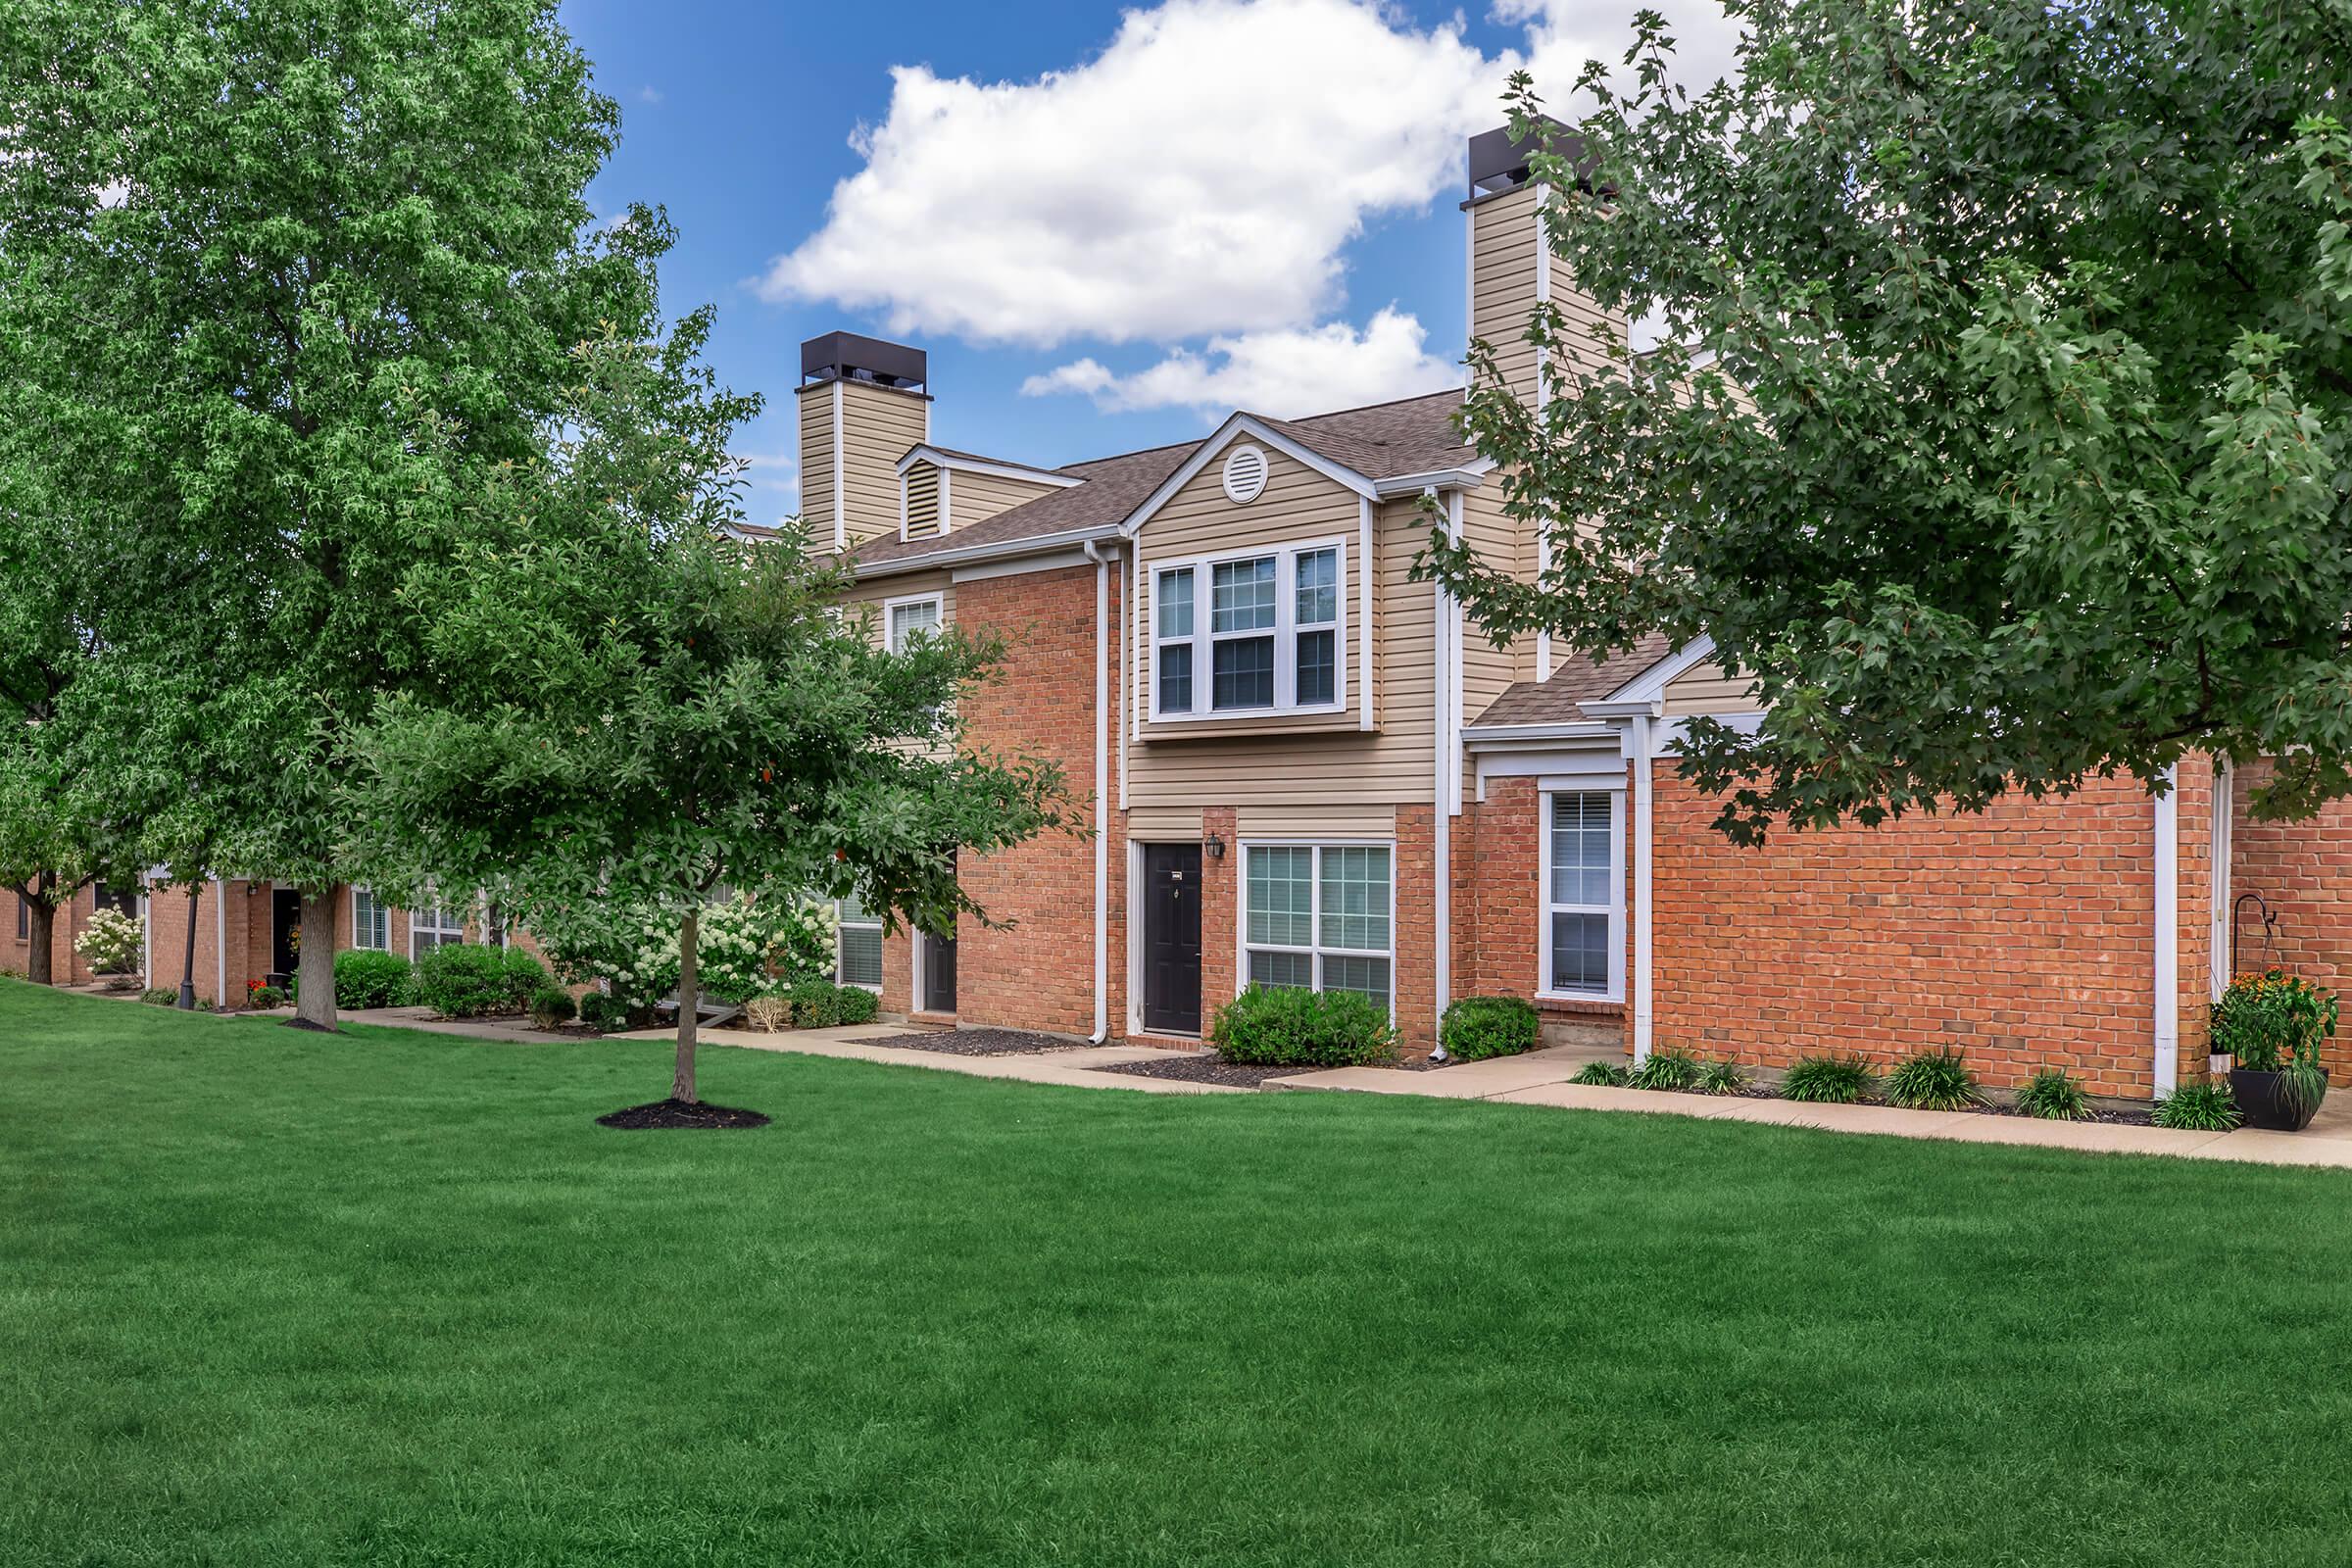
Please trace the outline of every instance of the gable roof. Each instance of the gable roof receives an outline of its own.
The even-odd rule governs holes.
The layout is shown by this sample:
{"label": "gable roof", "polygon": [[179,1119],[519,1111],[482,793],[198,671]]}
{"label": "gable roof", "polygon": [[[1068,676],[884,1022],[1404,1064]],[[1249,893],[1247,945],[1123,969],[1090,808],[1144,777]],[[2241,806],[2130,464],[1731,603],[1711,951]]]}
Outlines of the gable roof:
{"label": "gable roof", "polygon": [[[859,573],[913,569],[932,558],[969,559],[970,553],[1112,534],[1213,437],[1036,470],[1081,481],[1010,508],[980,522],[940,534],[903,540],[888,534],[856,549],[853,560]],[[1452,422],[1464,397],[1461,389],[1291,420],[1243,416],[1370,482],[1433,472],[1479,461],[1474,449],[1463,443]]]}
{"label": "gable roof", "polygon": [[1571,655],[1545,682],[1525,681],[1512,684],[1473,721],[1473,727],[1590,722],[1580,705],[1603,700],[1660,665],[1676,651],[1672,642],[1662,634],[1650,634],[1639,640],[1632,650],[1614,656],[1586,654]]}

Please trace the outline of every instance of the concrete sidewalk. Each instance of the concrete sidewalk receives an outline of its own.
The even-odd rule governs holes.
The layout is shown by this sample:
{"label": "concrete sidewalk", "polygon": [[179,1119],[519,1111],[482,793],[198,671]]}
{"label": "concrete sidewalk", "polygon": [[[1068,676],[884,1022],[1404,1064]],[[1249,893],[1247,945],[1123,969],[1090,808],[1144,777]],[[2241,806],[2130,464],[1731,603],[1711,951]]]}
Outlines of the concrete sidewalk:
{"label": "concrete sidewalk", "polygon": [[[2352,1092],[2333,1093],[2310,1128],[2296,1135],[2243,1129],[2226,1134],[2187,1132],[2126,1124],[2042,1121],[2025,1117],[1906,1110],[1877,1104],[1807,1104],[1779,1100],[1704,1096],[1579,1085],[1567,1081],[1590,1059],[1588,1054],[1558,1049],[1426,1071],[1355,1066],[1268,1079],[1263,1091],[1365,1093],[1584,1110],[1684,1115],[1700,1119],[1956,1142],[2166,1155],[2245,1162],[2352,1168]],[[727,1029],[702,1031],[705,1043],[893,1064],[1043,1084],[1165,1094],[1248,1094],[1232,1087],[1101,1071],[1103,1066],[1188,1054],[1160,1049],[1105,1045],[1011,1055],[968,1056],[868,1044],[909,1032],[906,1025],[878,1025],[770,1034]],[[670,1031],[642,1031],[622,1039],[674,1039]]]}

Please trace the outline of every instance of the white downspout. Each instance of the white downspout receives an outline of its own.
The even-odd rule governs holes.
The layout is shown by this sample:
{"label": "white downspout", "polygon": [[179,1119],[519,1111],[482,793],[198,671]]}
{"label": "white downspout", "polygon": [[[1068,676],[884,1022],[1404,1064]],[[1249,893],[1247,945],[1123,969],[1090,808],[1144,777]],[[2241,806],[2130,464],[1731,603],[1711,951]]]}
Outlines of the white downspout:
{"label": "white downspout", "polygon": [[[1460,773],[1454,751],[1457,715],[1454,707],[1460,653],[1456,632],[1456,607],[1451,595],[1440,585],[1435,591],[1435,644],[1438,661],[1435,684],[1436,763],[1433,784],[1433,897],[1435,1009],[1440,1027],[1450,999],[1451,890],[1450,885],[1450,820]],[[1454,490],[1446,495],[1447,539],[1458,543],[1461,531],[1461,491]],[[1442,1038],[1432,1059],[1446,1060]]]}
{"label": "white downspout", "polygon": [[1634,774],[1633,781],[1634,928],[1633,1025],[1633,1058],[1637,1064],[1649,1060],[1653,1043],[1652,971],[1652,718],[1645,713],[1633,717]]}
{"label": "white downspout", "polygon": [[2162,1098],[2177,1088],[2179,1029],[2178,808],[2177,766],[2166,769],[2167,790],[2154,801],[2154,852],[2153,1080],[2155,1096]]}
{"label": "white downspout", "polygon": [[1083,541],[1084,556],[1095,564],[1097,592],[1095,722],[1094,947],[1094,1027],[1090,1040],[1098,1045],[1107,1039],[1107,861],[1105,805],[1107,800],[1110,675],[1109,561],[1095,540]]}
{"label": "white downspout", "polygon": [[217,877],[215,881],[216,944],[217,972],[216,1010],[221,1010],[227,1007],[225,946],[225,880]]}

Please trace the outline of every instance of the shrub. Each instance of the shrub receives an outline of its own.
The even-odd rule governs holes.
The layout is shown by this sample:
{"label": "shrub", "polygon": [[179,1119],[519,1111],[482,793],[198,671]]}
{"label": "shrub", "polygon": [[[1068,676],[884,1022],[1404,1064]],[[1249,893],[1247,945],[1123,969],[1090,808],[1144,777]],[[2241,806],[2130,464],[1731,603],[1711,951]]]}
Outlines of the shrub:
{"label": "shrub", "polygon": [[1466,997],[1451,1004],[1443,1014],[1440,1029],[1440,1045],[1449,1057],[1466,1061],[1523,1053],[1535,1049],[1540,1039],[1540,1018],[1533,1004],[1516,996]]}
{"label": "shrub", "polygon": [[336,1006],[348,1009],[378,1008],[413,1004],[415,992],[414,970],[408,959],[392,953],[367,950],[351,950],[337,954],[332,967]]}
{"label": "shrub", "polygon": [[1392,1058],[1396,1046],[1394,1028],[1382,1006],[1358,993],[1253,987],[1218,1010],[1212,1024],[1211,1041],[1220,1056],[1235,1064],[1282,1066],[1340,1066]]}
{"label": "shrub", "polygon": [[1599,1087],[1625,1087],[1628,1075],[1626,1068],[1618,1063],[1602,1060],[1588,1063],[1569,1080],[1572,1084]]}
{"label": "shrub", "polygon": [[[757,901],[739,897],[731,903],[705,907],[701,912],[697,948],[698,985],[709,998],[736,1002],[802,982],[830,979],[834,969],[835,915],[830,904],[770,898]],[[573,980],[601,983],[639,1016],[675,993],[680,976],[679,914],[673,909],[642,905],[601,905],[585,911],[549,911],[532,926],[563,975]]]}
{"label": "shrub", "polygon": [[597,991],[590,991],[580,998],[577,1004],[577,1014],[580,1021],[602,1031],[618,1031],[630,1027],[628,1008],[621,999]]}
{"label": "shrub", "polygon": [[516,1010],[529,1010],[538,995],[552,987],[552,978],[546,966],[532,954],[519,948],[510,948],[503,951],[501,958],[501,974],[509,999]]}
{"label": "shrub", "polygon": [[2046,1066],[2035,1071],[2025,1086],[2018,1091],[2016,1101],[2019,1109],[2028,1115],[2044,1119],[2073,1120],[2087,1118],[2091,1112],[2087,1095],[2078,1080],[2062,1069]]}
{"label": "shrub", "polygon": [[445,1018],[463,1018],[517,1010],[504,953],[486,946],[451,944],[432,948],[416,964],[416,993],[417,1001]]}
{"label": "shrub", "polygon": [[287,1005],[288,995],[285,989],[272,985],[256,982],[249,983],[247,1007],[258,1010],[270,1010]]}
{"label": "shrub", "polygon": [[1902,1108],[1950,1111],[1983,1106],[1987,1101],[1974,1073],[1964,1065],[1960,1052],[1949,1047],[1917,1053],[1897,1065],[1887,1078],[1886,1096],[1888,1102]]}
{"label": "shrub", "polygon": [[874,992],[856,986],[839,987],[841,1022],[848,1027],[873,1023],[879,1014],[879,996]]}
{"label": "shrub", "polygon": [[1796,1102],[1826,1103],[1854,1103],[1877,1084],[1878,1074],[1869,1061],[1859,1055],[1802,1057],[1785,1073],[1781,1090],[1784,1098]]}
{"label": "shrub", "polygon": [[2152,1118],[2155,1126],[2179,1130],[2228,1132],[2239,1126],[2243,1119],[2228,1082],[2212,1080],[2182,1085],[2171,1096],[2155,1102]]}
{"label": "shrub", "polygon": [[544,984],[532,995],[529,1004],[529,1012],[534,1024],[544,1030],[553,1030],[571,1020],[577,1012],[577,1005],[569,992],[554,984]]}
{"label": "shrub", "polygon": [[98,907],[74,942],[74,948],[96,974],[117,976],[141,967],[144,955],[144,937],[140,922],[111,907]]}
{"label": "shrub", "polygon": [[768,994],[751,999],[745,1005],[746,1020],[755,1027],[767,1032],[776,1032],[791,1026],[792,1001],[789,995]]}
{"label": "shrub", "polygon": [[835,1027],[872,1022],[878,1011],[878,1000],[873,993],[859,987],[839,985],[827,979],[807,979],[790,987],[784,995],[788,1004],[789,1027],[803,1029]]}
{"label": "shrub", "polygon": [[1688,1091],[1696,1084],[1701,1074],[1701,1063],[1682,1051],[1654,1052],[1645,1061],[1632,1067],[1625,1080],[1626,1087],[1653,1091]]}
{"label": "shrub", "polygon": [[164,987],[156,987],[143,990],[139,999],[142,1003],[153,1005],[172,1006],[177,1004],[177,988]]}
{"label": "shrub", "polygon": [[1702,1064],[1697,1078],[1691,1086],[1697,1093],[1718,1096],[1741,1095],[1748,1087],[1748,1077],[1742,1070],[1728,1060],[1709,1060]]}

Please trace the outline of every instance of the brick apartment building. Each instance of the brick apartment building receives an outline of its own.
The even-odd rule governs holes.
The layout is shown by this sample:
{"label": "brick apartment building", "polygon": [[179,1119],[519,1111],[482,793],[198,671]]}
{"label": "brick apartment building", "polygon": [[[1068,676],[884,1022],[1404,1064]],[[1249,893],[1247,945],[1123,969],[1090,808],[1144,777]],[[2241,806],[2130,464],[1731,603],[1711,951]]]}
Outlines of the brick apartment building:
{"label": "brick apartment building", "polygon": [[[2192,759],[2159,799],[2130,780],[2095,784],[2070,801],[2004,800],[1983,815],[1924,817],[1735,848],[1707,827],[1715,807],[1676,777],[1670,747],[1691,714],[1754,722],[1750,687],[1696,647],[1651,646],[1604,662],[1540,638],[1501,649],[1409,565],[1427,527],[1426,497],[1491,560],[1538,571],[1546,540],[1504,513],[1493,466],[1456,433],[1457,392],[1285,421],[1237,411],[1201,441],[1052,467],[935,445],[923,353],[844,332],[805,344],[798,403],[806,519],[856,563],[856,592],[891,640],[948,623],[1004,633],[1014,650],[1007,678],[973,699],[964,718],[979,744],[1048,753],[1062,764],[1091,830],[964,864],[965,885],[1006,927],[904,936],[848,911],[842,976],[876,988],[890,1012],[1099,1038],[1186,1044],[1250,981],[1363,990],[1389,1004],[1411,1053],[1429,1052],[1446,1003],[1479,992],[1532,997],[1551,1037],[1615,1042],[1634,1054],[1677,1047],[1770,1067],[1827,1049],[1886,1055],[1951,1042],[1996,1086],[2061,1063],[2106,1095],[2146,1097],[2203,1070],[2205,1005],[2230,972],[2232,896],[2260,894],[2277,928],[2248,907],[2239,962],[2291,961],[2326,984],[2352,962],[2352,808],[2284,827],[2246,819],[2247,779]],[[1472,139],[1465,217],[1471,333],[1504,347],[1501,368],[1525,398],[1547,396],[1550,370],[1520,338],[1539,301],[1596,325],[1606,315],[1555,269],[1539,232],[1542,194],[1504,132]]]}

